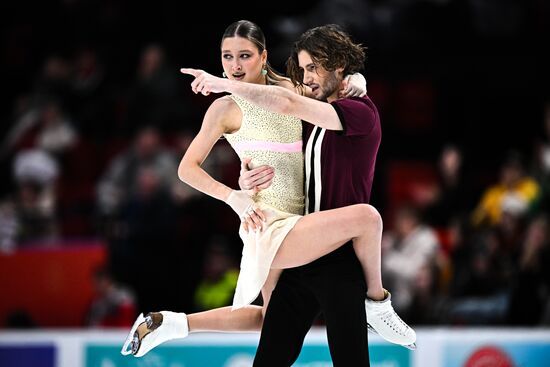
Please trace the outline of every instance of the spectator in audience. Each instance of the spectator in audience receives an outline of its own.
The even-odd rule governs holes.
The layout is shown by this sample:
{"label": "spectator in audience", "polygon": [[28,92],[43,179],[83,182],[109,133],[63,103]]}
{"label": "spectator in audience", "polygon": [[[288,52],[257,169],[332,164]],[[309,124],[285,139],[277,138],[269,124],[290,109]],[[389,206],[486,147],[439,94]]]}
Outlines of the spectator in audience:
{"label": "spectator in audience", "polygon": [[101,141],[112,136],[115,124],[113,125],[114,111],[108,109],[110,100],[113,96],[108,87],[106,76],[105,67],[95,48],[82,45],[79,48],[74,56],[74,69],[71,78],[71,87],[72,92],[70,105],[71,115],[75,118],[79,132],[89,138],[96,138]]}
{"label": "spectator in audience", "polygon": [[116,282],[108,269],[101,267],[96,270],[93,275],[94,277],[93,282],[95,294],[88,308],[85,318],[85,325],[93,327],[124,327],[131,326],[137,312],[135,300],[133,293],[127,288]]}
{"label": "spectator in audience", "polygon": [[469,217],[465,216],[457,216],[451,220],[449,228],[448,245],[450,261],[449,266],[450,277],[448,286],[447,293],[451,298],[460,296],[465,293],[472,271],[471,265],[474,252],[473,237],[475,237],[474,232],[470,224]]}
{"label": "spectator in audience", "polygon": [[206,253],[202,271],[203,277],[198,286],[195,292],[194,298],[196,310],[201,311],[231,305],[237,282],[239,271],[234,258],[222,238],[214,238],[208,247]]}
{"label": "spectator in audience", "polygon": [[38,105],[29,106],[30,108],[20,116],[8,133],[2,147],[4,154],[9,152],[35,148],[44,150],[59,157],[77,142],[78,134],[74,128],[72,123],[65,114],[58,99],[50,97]]}
{"label": "spectator in audience", "polygon": [[383,251],[382,260],[383,279],[389,283],[389,289],[393,289],[393,301],[396,309],[399,313],[407,311],[411,304],[415,295],[415,280],[424,267],[432,267],[435,263],[439,248],[438,238],[433,230],[422,222],[417,209],[410,206],[403,206],[397,210],[395,221],[394,230],[384,232],[382,247]]}
{"label": "spectator in audience", "polygon": [[170,190],[178,182],[177,171],[177,161],[173,154],[163,145],[159,130],[150,126],[141,129],[136,135],[131,147],[114,158],[98,184],[97,191],[99,209],[101,214],[108,216],[113,215],[128,198],[136,195],[140,181],[138,179],[144,167],[154,170],[162,190]]}
{"label": "spectator in audience", "polygon": [[50,55],[46,59],[40,73],[34,82],[31,90],[20,94],[14,107],[14,118],[9,127],[2,136],[2,143],[0,155],[4,156],[16,153],[19,149],[42,148],[49,150],[52,148],[58,152],[70,147],[74,142],[76,132],[71,122],[67,117],[65,106],[71,99],[72,91],[70,79],[72,66],[66,59],[57,55]]}
{"label": "spectator in audience", "polygon": [[503,248],[497,228],[486,228],[484,229],[474,229],[472,236],[467,238],[468,243],[464,243],[462,253],[463,257],[461,262],[455,264],[454,278],[450,292],[452,297],[449,301],[447,313],[444,319],[447,323],[479,325],[504,323],[508,307],[510,292],[510,284],[514,269],[514,265],[510,263],[510,258]]}
{"label": "spectator in audience", "polygon": [[36,145],[40,148],[57,155],[61,154],[71,147],[76,143],[78,135],[72,124],[64,114],[59,104],[54,101],[49,101],[44,107],[42,111],[41,129],[36,138]]}
{"label": "spectator in audience", "polygon": [[1,205],[0,224],[0,242],[3,249],[9,251],[20,245],[32,242],[49,243],[57,239],[58,232],[56,214],[55,182],[58,176],[58,166],[55,160],[46,152],[39,150],[25,150],[16,155],[13,167],[16,190],[14,195],[5,199]]}
{"label": "spectator in audience", "polygon": [[514,325],[536,325],[541,323],[544,311],[548,303],[548,295],[550,291],[550,269],[547,264],[550,264],[550,235],[547,216],[543,214],[536,217],[530,223],[524,240],[521,246],[521,252],[519,256],[519,269],[518,273],[514,278],[509,314],[509,322]]}
{"label": "spectator in audience", "polygon": [[501,221],[503,212],[505,211],[519,215],[525,215],[536,200],[540,193],[540,188],[537,182],[531,177],[526,174],[524,164],[518,152],[512,151],[508,155],[501,168],[500,177],[499,182],[487,188],[472,215],[472,222],[474,226],[479,226],[486,225],[493,226],[497,224]]}
{"label": "spectator in audience", "polygon": [[31,93],[32,95],[33,102],[40,102],[45,97],[51,97],[58,98],[63,101],[69,101],[72,91],[70,78],[73,66],[69,60],[62,56],[57,54],[50,54],[45,60],[40,73],[34,82]]}
{"label": "spectator in audience", "polygon": [[539,211],[546,212],[550,212],[550,99],[545,105],[542,130],[540,134],[536,139],[534,146],[534,155],[532,171],[534,178],[536,178],[541,189],[541,193],[534,207]]}
{"label": "spectator in audience", "polygon": [[427,197],[426,204],[423,210],[425,221],[431,225],[442,228],[448,228],[453,217],[470,210],[473,205],[472,194],[471,188],[464,175],[463,161],[464,159],[462,150],[457,146],[453,144],[446,144],[443,148],[438,163],[438,181]]}
{"label": "spectator in audience", "polygon": [[407,313],[407,318],[413,325],[424,324],[436,324],[440,322],[439,318],[441,299],[438,281],[439,272],[434,263],[422,266],[418,271],[412,283],[413,289],[413,297]]}
{"label": "spectator in audience", "polygon": [[550,176],[550,99],[545,105],[544,111],[543,122],[542,126],[543,130],[541,134],[537,139],[535,146],[535,175],[540,178],[541,176],[546,177]]}
{"label": "spectator in audience", "polygon": [[71,79],[73,92],[80,97],[88,96],[87,97],[93,96],[100,87],[104,79],[104,72],[102,64],[99,62],[97,52],[94,48],[84,46],[79,49],[75,56],[74,63],[74,71]]}
{"label": "spectator in audience", "polygon": [[178,98],[180,94],[176,70],[170,65],[164,48],[157,44],[150,44],[142,50],[137,70],[135,85],[131,88],[129,97],[127,130],[132,132],[135,127],[141,127],[154,120],[157,128],[167,131],[180,126],[181,121],[185,119],[187,106],[184,99]]}
{"label": "spectator in audience", "polygon": [[161,306],[177,308],[180,304],[179,300],[186,295],[175,292],[171,288],[174,284],[185,283],[184,277],[186,261],[186,247],[179,237],[178,216],[176,204],[159,170],[154,166],[143,165],[136,168],[135,177],[135,188],[127,192],[125,200],[121,204],[120,209],[112,219],[115,232],[109,240],[109,252],[112,269],[117,280],[132,287],[136,292],[137,299],[140,309],[153,310]]}

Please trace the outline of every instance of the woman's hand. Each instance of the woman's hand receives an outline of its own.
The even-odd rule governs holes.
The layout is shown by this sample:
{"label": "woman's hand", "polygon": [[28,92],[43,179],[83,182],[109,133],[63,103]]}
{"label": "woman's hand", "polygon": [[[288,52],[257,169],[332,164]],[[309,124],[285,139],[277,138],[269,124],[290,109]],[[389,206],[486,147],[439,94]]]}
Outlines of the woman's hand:
{"label": "woman's hand", "polygon": [[180,71],[181,73],[190,75],[195,78],[191,84],[191,87],[194,93],[196,94],[200,93],[207,96],[211,93],[221,93],[227,91],[227,83],[230,81],[227,79],[216,77],[204,71],[205,70],[186,68],[181,68]]}
{"label": "woman's hand", "polygon": [[367,93],[367,85],[366,80],[361,73],[357,73],[350,75],[346,76],[343,81],[343,87],[339,94],[339,98],[360,97],[364,97]]}
{"label": "woman's hand", "polygon": [[238,214],[245,231],[248,232],[249,228],[256,232],[257,228],[261,231],[263,228],[263,223],[267,220],[264,214],[258,207],[247,191],[239,190],[232,190],[225,202]]}

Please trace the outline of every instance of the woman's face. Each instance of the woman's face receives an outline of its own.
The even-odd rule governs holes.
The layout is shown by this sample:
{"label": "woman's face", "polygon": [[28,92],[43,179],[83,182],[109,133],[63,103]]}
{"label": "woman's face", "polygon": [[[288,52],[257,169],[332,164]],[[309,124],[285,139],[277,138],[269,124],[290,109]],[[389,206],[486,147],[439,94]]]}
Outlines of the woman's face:
{"label": "woman's face", "polygon": [[222,43],[221,50],[222,66],[227,78],[252,83],[265,84],[265,78],[261,73],[267,58],[267,52],[264,50],[261,54],[253,41],[238,36],[225,38]]}

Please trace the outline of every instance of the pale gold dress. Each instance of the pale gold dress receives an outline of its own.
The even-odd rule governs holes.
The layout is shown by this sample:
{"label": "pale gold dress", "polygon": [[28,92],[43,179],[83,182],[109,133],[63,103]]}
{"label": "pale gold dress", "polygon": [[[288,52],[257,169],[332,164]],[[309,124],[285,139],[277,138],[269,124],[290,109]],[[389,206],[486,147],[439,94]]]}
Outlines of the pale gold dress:
{"label": "pale gold dress", "polygon": [[265,164],[274,167],[275,175],[271,186],[255,195],[254,200],[267,217],[263,231],[246,233],[240,226],[239,234],[244,243],[238,281],[233,301],[233,309],[241,308],[253,302],[259,294],[267,278],[274,257],[279,247],[288,233],[302,216],[304,209],[304,182],[302,143],[302,125],[300,120],[291,116],[274,113],[261,108],[235,95],[230,96],[242,110],[242,120],[240,129],[236,132],[224,136],[240,158],[248,157],[252,158],[250,166],[254,168]]}

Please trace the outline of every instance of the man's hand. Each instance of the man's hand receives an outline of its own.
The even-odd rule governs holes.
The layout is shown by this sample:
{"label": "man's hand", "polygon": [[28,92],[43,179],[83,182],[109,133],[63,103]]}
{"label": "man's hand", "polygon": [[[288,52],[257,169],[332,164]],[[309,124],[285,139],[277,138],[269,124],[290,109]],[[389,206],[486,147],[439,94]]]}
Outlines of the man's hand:
{"label": "man's hand", "polygon": [[180,71],[181,73],[191,75],[195,78],[191,84],[191,88],[195,94],[200,93],[206,96],[212,93],[221,93],[227,91],[228,83],[231,82],[227,79],[216,77],[202,70],[197,69],[185,68],[181,68]]}
{"label": "man's hand", "polygon": [[272,183],[274,176],[274,169],[267,165],[263,165],[258,167],[254,169],[250,169],[249,166],[251,158],[245,157],[241,162],[241,167],[239,181],[239,187],[243,190],[253,190],[253,193],[256,193],[260,191],[269,187]]}
{"label": "man's hand", "polygon": [[[274,171],[272,167],[264,165],[251,170],[249,166],[251,158],[245,156],[241,162],[240,176],[238,182],[241,189],[255,194],[271,185],[274,175]],[[243,229],[247,232],[251,229],[254,230],[258,228],[262,229],[262,222],[265,222],[265,215],[258,208],[256,211],[242,220]],[[257,212],[261,212],[261,217]]]}

